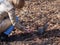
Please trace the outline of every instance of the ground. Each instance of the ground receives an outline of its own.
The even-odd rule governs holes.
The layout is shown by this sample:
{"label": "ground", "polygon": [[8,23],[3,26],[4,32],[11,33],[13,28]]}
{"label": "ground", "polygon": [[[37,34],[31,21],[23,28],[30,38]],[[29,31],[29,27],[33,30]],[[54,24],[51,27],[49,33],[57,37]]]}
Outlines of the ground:
{"label": "ground", "polygon": [[[34,32],[28,33],[19,33],[22,32],[17,29],[14,31],[13,31],[11,35],[7,41],[2,41],[4,42],[0,41],[0,45],[60,45],[60,0],[25,0],[25,4],[24,7],[19,10],[20,9],[16,9],[16,13],[19,17],[20,23],[22,25],[29,30],[33,31]],[[36,32],[35,31],[38,31],[39,28],[44,28],[44,30],[47,31],[43,33],[45,34],[40,35]]]}

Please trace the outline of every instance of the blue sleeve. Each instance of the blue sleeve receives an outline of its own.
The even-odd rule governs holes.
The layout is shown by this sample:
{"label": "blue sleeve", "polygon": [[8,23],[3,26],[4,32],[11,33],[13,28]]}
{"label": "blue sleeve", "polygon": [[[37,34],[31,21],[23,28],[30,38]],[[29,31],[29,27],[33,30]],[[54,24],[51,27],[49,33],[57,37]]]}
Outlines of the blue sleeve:
{"label": "blue sleeve", "polygon": [[[7,29],[6,30],[4,33],[4,34],[8,35],[14,30],[14,26],[12,25]],[[16,21],[18,21],[18,17],[16,17]]]}

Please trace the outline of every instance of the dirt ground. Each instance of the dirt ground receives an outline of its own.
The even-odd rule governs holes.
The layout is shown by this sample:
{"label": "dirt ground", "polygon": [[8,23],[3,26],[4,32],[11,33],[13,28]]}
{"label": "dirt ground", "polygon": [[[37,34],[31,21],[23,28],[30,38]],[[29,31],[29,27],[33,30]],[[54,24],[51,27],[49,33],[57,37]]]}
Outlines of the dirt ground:
{"label": "dirt ground", "polygon": [[[24,7],[19,10],[20,9],[16,9],[16,13],[19,17],[20,23],[22,25],[29,30],[34,31],[38,31],[39,28],[44,28],[44,30],[47,31],[43,33],[45,34],[40,35],[36,32],[26,33],[22,34],[24,33],[20,33],[22,32],[17,29],[10,34],[13,35],[9,37],[7,41],[0,41],[0,45],[60,45],[60,0],[25,0],[25,4]],[[46,25],[48,26],[45,26]]]}

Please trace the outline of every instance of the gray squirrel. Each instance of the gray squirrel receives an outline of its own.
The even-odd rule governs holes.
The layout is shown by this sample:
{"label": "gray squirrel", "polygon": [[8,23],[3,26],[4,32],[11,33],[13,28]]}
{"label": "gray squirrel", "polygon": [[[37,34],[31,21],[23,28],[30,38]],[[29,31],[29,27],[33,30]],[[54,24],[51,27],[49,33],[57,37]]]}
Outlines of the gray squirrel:
{"label": "gray squirrel", "polygon": [[[15,27],[19,29],[21,28],[24,27],[20,25],[18,20],[18,22],[16,22],[16,21],[15,8],[19,8],[18,9],[22,7],[23,7],[24,3],[24,0],[0,0],[0,33],[4,31],[6,30],[4,29],[7,29],[11,24]],[[3,21],[4,17],[6,17],[8,14],[9,18],[8,18],[4,20]],[[7,13],[7,15],[6,15],[3,13]],[[23,29],[24,29],[25,28],[23,28]]]}

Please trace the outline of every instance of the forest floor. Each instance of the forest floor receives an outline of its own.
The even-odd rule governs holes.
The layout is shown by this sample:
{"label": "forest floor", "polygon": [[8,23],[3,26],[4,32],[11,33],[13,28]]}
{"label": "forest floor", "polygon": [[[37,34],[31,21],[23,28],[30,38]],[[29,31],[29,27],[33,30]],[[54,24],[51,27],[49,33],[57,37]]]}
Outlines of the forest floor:
{"label": "forest floor", "polygon": [[[19,16],[20,24],[22,25],[29,30],[34,31],[38,30],[40,28],[44,28],[44,30],[47,31],[43,33],[45,34],[40,35],[36,32],[26,33],[23,32],[22,34],[21,31],[17,29],[13,31],[12,31],[11,35],[13,35],[9,37],[8,41],[0,41],[0,45],[60,45],[60,0],[25,0],[25,4],[24,7],[19,10],[19,9],[16,10],[16,14]],[[44,26],[47,25],[46,27]]]}

